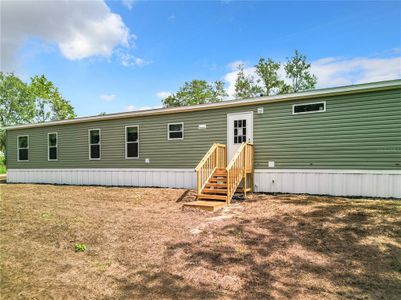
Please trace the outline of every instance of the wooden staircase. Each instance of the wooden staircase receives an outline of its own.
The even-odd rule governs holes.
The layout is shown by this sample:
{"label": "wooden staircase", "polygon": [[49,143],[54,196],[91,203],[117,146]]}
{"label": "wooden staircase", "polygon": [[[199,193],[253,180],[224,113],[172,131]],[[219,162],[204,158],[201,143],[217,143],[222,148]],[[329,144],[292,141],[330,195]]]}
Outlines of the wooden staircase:
{"label": "wooden staircase", "polygon": [[253,175],[254,171],[253,164],[253,144],[247,143],[243,143],[227,166],[226,154],[226,146],[222,144],[214,144],[199,163],[195,170],[197,173],[197,201],[186,203],[183,206],[199,208],[210,211],[214,211],[223,207],[229,204],[234,194],[242,182],[241,190],[246,198],[246,192],[253,191]]}
{"label": "wooden staircase", "polygon": [[215,200],[226,201],[228,193],[227,186],[227,176],[228,174],[226,169],[216,169],[205,185],[201,192],[197,196],[198,199]]}

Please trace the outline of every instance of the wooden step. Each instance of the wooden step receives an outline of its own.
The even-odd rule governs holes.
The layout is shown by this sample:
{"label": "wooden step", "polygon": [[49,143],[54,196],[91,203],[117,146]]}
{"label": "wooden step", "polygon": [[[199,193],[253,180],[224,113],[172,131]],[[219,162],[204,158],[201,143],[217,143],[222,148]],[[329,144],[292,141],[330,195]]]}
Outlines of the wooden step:
{"label": "wooden step", "polygon": [[206,187],[209,188],[207,187],[223,188],[227,188],[227,184],[225,183],[213,183],[209,182],[207,183],[206,183],[205,187]]}
{"label": "wooden step", "polygon": [[220,172],[216,171],[212,174],[215,176],[227,176],[228,173],[226,172]]}
{"label": "wooden step", "polygon": [[227,189],[206,189],[206,188],[202,190],[202,193],[209,194],[227,194]]}
{"label": "wooden step", "polygon": [[227,197],[222,195],[218,195],[202,194],[198,194],[197,197],[198,199],[202,199],[219,200],[226,201],[226,199]]}
{"label": "wooden step", "polygon": [[192,202],[184,203],[184,207],[189,207],[196,208],[204,210],[213,212],[217,210],[222,208],[222,207],[226,206],[226,202],[216,201],[196,201]]}
{"label": "wooden step", "polygon": [[227,182],[227,178],[211,178],[210,177],[209,182],[213,183],[220,182],[225,182],[223,183]]}

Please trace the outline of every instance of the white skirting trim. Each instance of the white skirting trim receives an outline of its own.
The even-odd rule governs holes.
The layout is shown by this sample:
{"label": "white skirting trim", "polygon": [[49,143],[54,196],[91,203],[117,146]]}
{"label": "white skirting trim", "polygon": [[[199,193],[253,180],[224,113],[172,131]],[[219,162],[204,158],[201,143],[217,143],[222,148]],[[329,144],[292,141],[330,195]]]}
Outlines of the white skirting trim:
{"label": "white skirting trim", "polygon": [[302,170],[289,169],[287,170],[281,169],[259,169],[255,171],[255,192],[262,192],[298,193],[319,194],[323,194],[339,196],[356,196],[401,198],[401,171],[373,170]]}
{"label": "white skirting trim", "polygon": [[9,169],[7,172],[7,182],[14,183],[45,183],[60,184],[83,185],[125,186],[169,187],[172,188],[192,188],[196,186],[196,175],[193,169]]}
{"label": "white skirting trim", "polygon": [[[371,170],[320,170],[272,169],[256,169],[255,174],[255,192],[301,193],[334,195],[339,196],[356,196],[401,198],[401,171]],[[85,185],[128,186],[167,187],[176,188],[196,188],[196,174],[193,169],[121,169],[9,169],[7,173],[7,181],[13,183],[43,183]]]}

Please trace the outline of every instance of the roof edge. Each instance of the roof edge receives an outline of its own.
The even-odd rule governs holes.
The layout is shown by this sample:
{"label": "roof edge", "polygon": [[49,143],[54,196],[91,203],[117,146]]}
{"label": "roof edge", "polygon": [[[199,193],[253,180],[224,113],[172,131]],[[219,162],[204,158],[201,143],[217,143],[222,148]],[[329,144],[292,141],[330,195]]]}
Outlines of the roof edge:
{"label": "roof edge", "polygon": [[39,123],[28,124],[5,127],[6,130],[13,130],[30,128],[54,126],[96,121],[118,119],[133,117],[169,114],[193,111],[197,111],[230,107],[234,107],[259,104],[288,101],[309,98],[326,97],[347,94],[360,93],[370,91],[390,90],[391,89],[401,88],[401,79],[392,80],[352,85],[337,87],[311,90],[295,93],[279,95],[258,97],[238,100],[238,99],[219,102],[215,103],[201,104],[189,106],[164,108],[153,109],[103,115],[82,117],[73,119],[69,119]]}

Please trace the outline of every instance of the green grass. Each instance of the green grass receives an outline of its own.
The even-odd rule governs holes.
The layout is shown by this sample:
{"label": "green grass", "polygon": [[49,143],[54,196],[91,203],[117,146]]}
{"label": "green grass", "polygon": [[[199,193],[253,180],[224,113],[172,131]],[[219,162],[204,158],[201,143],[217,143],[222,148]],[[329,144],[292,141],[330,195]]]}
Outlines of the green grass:
{"label": "green grass", "polygon": [[0,174],[5,174],[6,172],[6,166],[2,164],[0,164]]}

